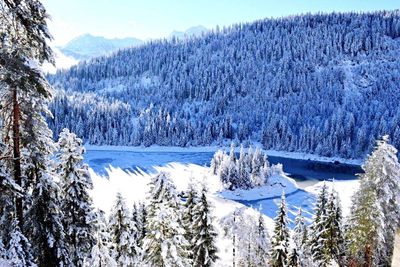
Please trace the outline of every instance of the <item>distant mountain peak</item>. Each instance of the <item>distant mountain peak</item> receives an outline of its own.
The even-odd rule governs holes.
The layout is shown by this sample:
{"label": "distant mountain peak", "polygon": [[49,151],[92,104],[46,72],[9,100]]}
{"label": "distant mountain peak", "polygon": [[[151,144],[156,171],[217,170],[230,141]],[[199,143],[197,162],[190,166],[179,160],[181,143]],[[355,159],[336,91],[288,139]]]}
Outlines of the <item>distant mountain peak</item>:
{"label": "distant mountain peak", "polygon": [[131,37],[123,38],[107,38],[100,36],[95,36],[87,33],[73,39],[63,46],[59,48],[62,53],[77,60],[84,60],[99,56],[106,55],[116,51],[120,49],[137,46],[143,44],[143,41],[139,39]]}
{"label": "distant mountain peak", "polygon": [[195,37],[200,36],[204,33],[208,31],[208,29],[201,25],[197,25],[199,26],[194,26],[189,28],[184,31],[178,31],[174,30],[168,37],[168,38],[172,38],[183,39],[190,37]]}

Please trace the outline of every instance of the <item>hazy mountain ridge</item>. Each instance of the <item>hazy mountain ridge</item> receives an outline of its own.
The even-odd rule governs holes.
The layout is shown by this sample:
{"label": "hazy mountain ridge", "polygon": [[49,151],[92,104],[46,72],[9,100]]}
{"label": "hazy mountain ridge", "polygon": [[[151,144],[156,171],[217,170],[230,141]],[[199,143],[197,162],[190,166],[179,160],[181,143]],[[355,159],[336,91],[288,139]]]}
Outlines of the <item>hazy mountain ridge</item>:
{"label": "hazy mountain ridge", "polygon": [[145,42],[141,40],[136,38],[131,37],[125,38],[115,38],[111,39],[99,36],[95,36],[88,34],[86,34],[75,38],[62,47],[59,47],[60,51],[67,56],[69,56],[78,60],[86,60],[91,58],[100,56],[107,55],[120,49],[137,46]]}

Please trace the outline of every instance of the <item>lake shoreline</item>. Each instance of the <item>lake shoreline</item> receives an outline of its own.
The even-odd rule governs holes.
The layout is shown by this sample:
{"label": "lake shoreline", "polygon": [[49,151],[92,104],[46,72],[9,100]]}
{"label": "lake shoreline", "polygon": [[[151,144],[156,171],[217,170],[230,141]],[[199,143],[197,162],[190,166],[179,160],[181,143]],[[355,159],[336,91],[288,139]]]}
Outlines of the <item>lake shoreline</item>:
{"label": "lake shoreline", "polygon": [[[157,152],[180,153],[194,152],[199,153],[208,153],[215,152],[218,150],[230,151],[230,147],[226,146],[199,146],[187,147],[169,146],[165,146],[153,145],[148,147],[140,146],[122,146],[100,145],[93,145],[85,144],[86,150],[91,151],[112,151],[135,152],[157,153]],[[338,157],[327,157],[309,153],[297,152],[282,151],[274,150],[269,150],[261,149],[269,156],[278,157],[292,159],[318,162],[325,163],[330,163],[346,165],[353,166],[360,166],[364,163],[364,159],[349,159]],[[261,148],[261,144],[255,143],[252,148]],[[240,148],[236,147],[234,152],[239,152]]]}

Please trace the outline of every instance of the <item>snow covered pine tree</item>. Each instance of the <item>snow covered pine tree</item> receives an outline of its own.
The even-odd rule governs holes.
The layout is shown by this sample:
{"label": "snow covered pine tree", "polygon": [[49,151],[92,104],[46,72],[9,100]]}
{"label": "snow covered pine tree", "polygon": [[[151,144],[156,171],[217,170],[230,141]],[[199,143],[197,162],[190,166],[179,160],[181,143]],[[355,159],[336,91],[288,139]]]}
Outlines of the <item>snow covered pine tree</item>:
{"label": "snow covered pine tree", "polygon": [[384,135],[383,139],[378,141],[375,149],[368,157],[363,167],[364,173],[360,175],[360,187],[353,197],[352,204],[352,211],[347,223],[347,238],[349,243],[349,258],[354,264],[358,264],[366,266],[390,266],[394,245],[395,232],[399,229],[400,217],[399,207],[400,193],[400,164],[396,155],[397,151],[393,146],[388,143],[388,137]]}
{"label": "snow covered pine tree", "polygon": [[85,151],[82,145],[82,140],[78,138],[75,134],[70,133],[68,129],[64,129],[61,133],[57,144],[59,148],[57,155],[58,163],[57,168],[57,172],[60,177],[61,197],[61,210],[64,212],[63,223],[66,233],[67,242],[69,246],[69,251],[71,260],[74,266],[82,266],[84,259],[88,256],[95,241],[94,233],[96,216],[94,212],[92,200],[88,192],[92,187],[92,182],[88,172],[88,166],[83,163],[83,155]]}
{"label": "snow covered pine tree", "polygon": [[177,196],[176,190],[167,173],[162,172],[151,178],[149,195],[150,199],[150,203],[147,210],[146,233],[143,246],[143,264],[146,266],[152,266],[167,267],[171,266],[182,267],[189,266],[191,262],[189,258],[187,249],[189,245],[188,241],[184,238],[185,232],[181,216],[181,211],[182,207],[181,201]]}
{"label": "snow covered pine tree", "polygon": [[131,267],[137,264],[139,248],[136,246],[135,233],[138,229],[132,223],[130,213],[128,208],[127,208],[125,200],[120,193],[118,193],[114,204],[110,213],[109,221],[108,226],[111,239],[110,245],[112,257],[116,260],[118,266],[125,267]]}
{"label": "snow covered pine tree", "polygon": [[282,194],[280,206],[275,219],[275,223],[274,234],[272,238],[271,246],[271,265],[274,267],[285,267],[287,264],[289,256],[289,243],[290,239],[287,218],[287,211],[285,198],[285,194],[283,192]]}

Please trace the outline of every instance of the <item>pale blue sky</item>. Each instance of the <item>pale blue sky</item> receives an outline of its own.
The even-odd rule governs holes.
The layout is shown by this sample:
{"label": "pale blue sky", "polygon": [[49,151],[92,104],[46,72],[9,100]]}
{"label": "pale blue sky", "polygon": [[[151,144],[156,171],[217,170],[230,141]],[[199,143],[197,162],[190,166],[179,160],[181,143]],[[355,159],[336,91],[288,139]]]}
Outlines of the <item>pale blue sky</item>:
{"label": "pale blue sky", "polygon": [[62,44],[79,35],[85,33],[110,37],[126,37],[130,36],[145,39],[166,37],[174,30],[184,30],[192,26],[202,25],[208,28],[213,28],[217,25],[222,26],[240,22],[246,22],[269,17],[278,17],[309,12],[354,11],[371,11],[387,9],[400,9],[400,0],[281,0],[277,1],[265,0],[141,0],[42,0],[52,18],[50,29],[55,38],[55,44]]}

